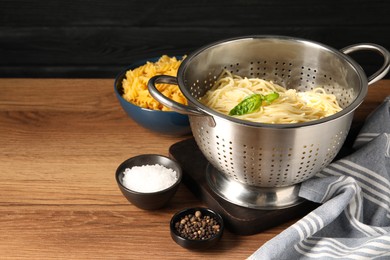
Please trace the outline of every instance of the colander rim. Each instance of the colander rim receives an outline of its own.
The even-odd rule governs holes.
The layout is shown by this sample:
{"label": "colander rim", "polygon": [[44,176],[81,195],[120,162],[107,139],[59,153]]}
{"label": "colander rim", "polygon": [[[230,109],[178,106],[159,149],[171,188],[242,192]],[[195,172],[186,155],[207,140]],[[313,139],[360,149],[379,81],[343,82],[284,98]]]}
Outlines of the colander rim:
{"label": "colander rim", "polygon": [[[182,62],[178,69],[177,76],[178,86],[183,94],[191,104],[206,115],[223,119],[239,124],[254,127],[279,128],[294,128],[313,125],[316,125],[335,120],[354,112],[354,111],[363,101],[367,94],[368,88],[368,80],[364,71],[358,63],[349,56],[334,48],[319,42],[298,37],[278,35],[247,35],[245,36],[234,37],[216,41],[201,47],[189,54]],[[295,41],[316,46],[327,50],[347,61],[356,72],[359,77],[359,82],[361,87],[359,92],[355,99],[346,107],[340,111],[330,116],[307,122],[298,123],[276,124],[254,122],[240,119],[223,114],[208,107],[199,102],[196,98],[192,96],[188,89],[184,87],[185,83],[184,79],[182,75],[192,60],[205,50],[224,44],[236,41],[249,40],[254,40],[257,39],[261,39],[287,41]]]}

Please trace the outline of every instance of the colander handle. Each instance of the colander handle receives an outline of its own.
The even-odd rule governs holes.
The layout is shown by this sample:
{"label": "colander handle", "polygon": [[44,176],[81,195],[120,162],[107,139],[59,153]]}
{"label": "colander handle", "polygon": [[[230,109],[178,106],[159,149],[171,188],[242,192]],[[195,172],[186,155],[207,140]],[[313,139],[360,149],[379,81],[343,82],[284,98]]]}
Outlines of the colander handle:
{"label": "colander handle", "polygon": [[148,82],[148,89],[152,97],[165,106],[169,108],[174,111],[178,112],[182,114],[192,115],[199,116],[205,116],[206,114],[200,111],[196,108],[188,105],[183,105],[165,96],[157,89],[155,85],[159,83],[167,84],[178,85],[177,78],[172,76],[164,75],[159,75],[152,77]]}
{"label": "colander handle", "polygon": [[347,46],[340,50],[342,53],[347,54],[358,51],[366,50],[370,51],[374,51],[382,55],[384,59],[382,67],[368,78],[368,85],[372,84],[381,79],[388,73],[390,66],[390,54],[388,50],[381,46],[376,44],[368,43],[361,43],[363,44],[358,44]]}

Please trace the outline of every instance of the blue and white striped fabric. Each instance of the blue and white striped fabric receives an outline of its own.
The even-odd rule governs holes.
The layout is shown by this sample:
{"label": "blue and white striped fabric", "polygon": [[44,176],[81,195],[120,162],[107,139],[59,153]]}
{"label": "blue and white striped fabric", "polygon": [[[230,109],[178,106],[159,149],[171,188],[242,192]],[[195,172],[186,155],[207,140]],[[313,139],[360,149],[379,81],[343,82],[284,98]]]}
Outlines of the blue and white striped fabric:
{"label": "blue and white striped fabric", "polygon": [[390,259],[390,97],[387,97],[381,105],[369,116],[354,143],[355,152],[350,155],[332,163],[315,177],[301,184],[300,196],[307,199],[321,204],[320,206],[265,244],[252,254],[248,259],[259,259],[263,260],[274,259]]}

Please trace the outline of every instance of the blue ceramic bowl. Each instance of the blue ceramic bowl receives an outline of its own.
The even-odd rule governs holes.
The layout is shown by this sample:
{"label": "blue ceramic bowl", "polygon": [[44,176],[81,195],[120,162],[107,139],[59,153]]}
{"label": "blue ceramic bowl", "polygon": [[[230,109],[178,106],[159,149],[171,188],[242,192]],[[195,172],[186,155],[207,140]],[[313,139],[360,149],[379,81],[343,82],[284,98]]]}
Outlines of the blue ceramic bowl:
{"label": "blue ceramic bowl", "polygon": [[191,129],[189,124],[189,120],[187,115],[182,114],[172,111],[161,111],[148,109],[140,107],[126,100],[122,97],[123,93],[122,82],[126,75],[126,72],[130,69],[134,69],[145,64],[147,60],[148,61],[154,62],[158,60],[158,58],[150,59],[136,62],[122,72],[116,77],[114,85],[114,90],[122,108],[127,114],[131,118],[137,123],[143,127],[152,131],[163,134],[170,135],[186,135],[191,133]]}

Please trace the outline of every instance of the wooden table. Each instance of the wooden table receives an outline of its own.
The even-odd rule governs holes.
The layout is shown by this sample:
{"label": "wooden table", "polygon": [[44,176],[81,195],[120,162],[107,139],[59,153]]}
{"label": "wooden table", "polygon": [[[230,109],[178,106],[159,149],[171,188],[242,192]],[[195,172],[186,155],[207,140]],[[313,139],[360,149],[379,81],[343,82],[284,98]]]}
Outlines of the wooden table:
{"label": "wooden table", "polygon": [[[169,137],[150,132],[140,127],[127,117],[120,107],[113,93],[113,79],[0,79],[0,258],[13,259],[19,258],[42,259],[57,258],[78,259],[197,259],[201,257],[219,259],[244,259],[270,239],[291,225],[295,220],[255,235],[247,236],[236,235],[226,230],[222,239],[216,247],[204,252],[192,252],[180,247],[171,240],[168,223],[173,214],[181,208],[204,205],[183,184],[167,208],[156,211],[143,211],[129,204],[119,191],[114,176],[117,166],[126,159],[139,154],[152,153],[167,155],[170,145],[189,137]],[[364,102],[355,113],[355,124],[361,124],[366,116],[390,94],[390,80],[382,80],[369,87],[369,92]]]}

